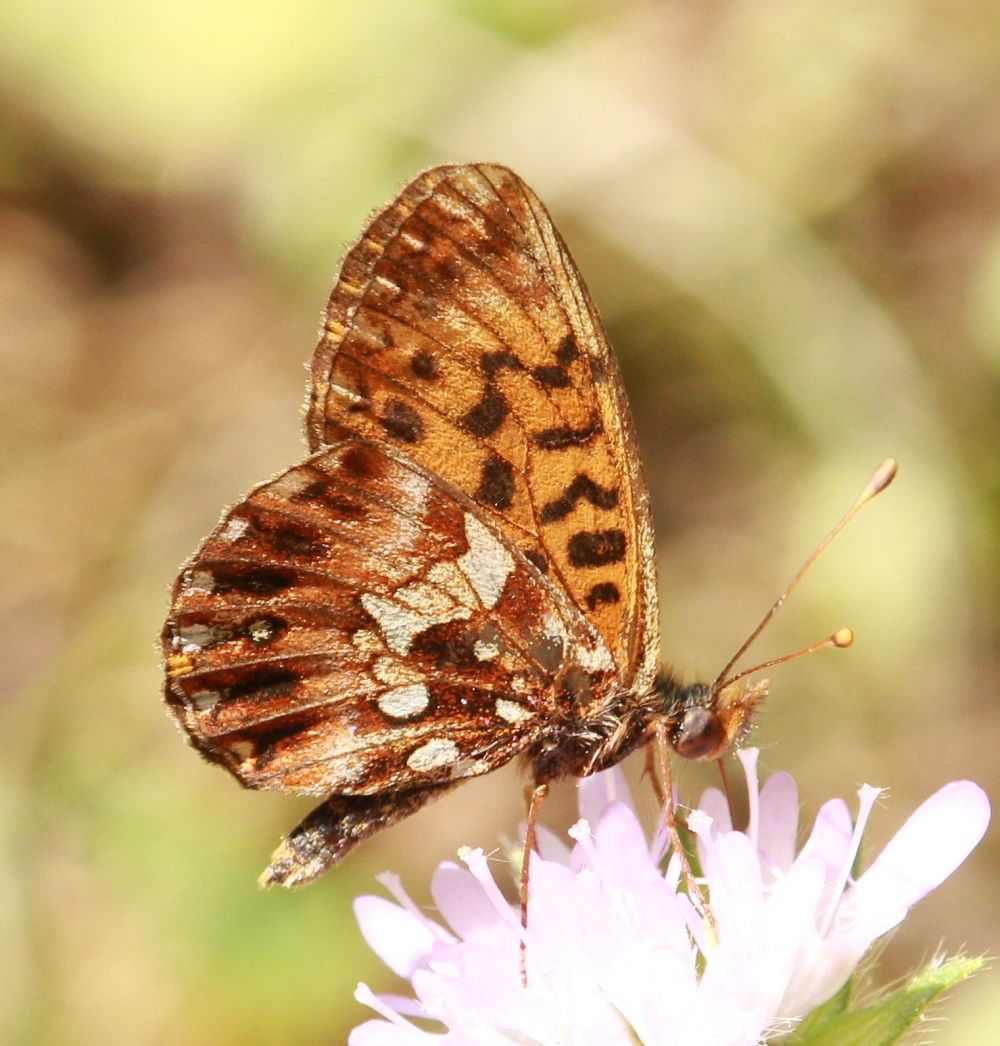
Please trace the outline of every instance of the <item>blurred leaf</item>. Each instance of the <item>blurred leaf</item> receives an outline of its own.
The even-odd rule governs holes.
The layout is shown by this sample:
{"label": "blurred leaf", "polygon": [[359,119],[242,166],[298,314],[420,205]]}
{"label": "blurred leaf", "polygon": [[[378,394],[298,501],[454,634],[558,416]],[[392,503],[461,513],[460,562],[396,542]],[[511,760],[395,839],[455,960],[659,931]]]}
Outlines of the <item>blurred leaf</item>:
{"label": "blurred leaf", "polygon": [[516,42],[538,47],[549,44],[580,21],[581,16],[593,12],[598,5],[592,0],[551,0],[541,5],[534,0],[462,0],[454,5],[455,13],[469,18]]}

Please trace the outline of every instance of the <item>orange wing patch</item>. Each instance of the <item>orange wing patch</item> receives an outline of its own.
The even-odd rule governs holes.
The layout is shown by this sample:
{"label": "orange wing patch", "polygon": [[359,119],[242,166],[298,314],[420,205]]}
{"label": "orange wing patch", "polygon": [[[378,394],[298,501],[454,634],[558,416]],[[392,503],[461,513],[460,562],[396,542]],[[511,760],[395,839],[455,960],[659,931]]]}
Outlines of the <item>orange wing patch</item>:
{"label": "orange wing patch", "polygon": [[394,446],[469,498],[551,582],[550,590],[560,586],[613,655],[622,686],[644,693],[657,672],[658,639],[652,533],[647,495],[620,376],[581,277],[541,201],[512,171],[495,165],[439,167],[419,177],[371,223],[358,244],[347,255],[327,308],[326,331],[314,354],[307,435],[314,451],[351,435]]}

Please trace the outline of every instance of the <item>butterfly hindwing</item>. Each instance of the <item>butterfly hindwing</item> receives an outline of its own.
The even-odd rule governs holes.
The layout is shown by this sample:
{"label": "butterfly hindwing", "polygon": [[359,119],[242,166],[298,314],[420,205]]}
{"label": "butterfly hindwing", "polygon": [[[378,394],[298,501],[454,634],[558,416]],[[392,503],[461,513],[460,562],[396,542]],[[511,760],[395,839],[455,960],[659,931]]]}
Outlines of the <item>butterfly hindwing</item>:
{"label": "butterfly hindwing", "polygon": [[352,438],[325,450],[258,487],[228,513],[179,577],[163,638],[168,668],[167,700],[198,748],[250,787],[361,795],[424,788],[487,772],[523,750],[549,722],[565,665],[584,660],[599,676],[602,654],[577,627],[577,616],[512,544],[479,517],[475,505],[433,475],[385,448]]}

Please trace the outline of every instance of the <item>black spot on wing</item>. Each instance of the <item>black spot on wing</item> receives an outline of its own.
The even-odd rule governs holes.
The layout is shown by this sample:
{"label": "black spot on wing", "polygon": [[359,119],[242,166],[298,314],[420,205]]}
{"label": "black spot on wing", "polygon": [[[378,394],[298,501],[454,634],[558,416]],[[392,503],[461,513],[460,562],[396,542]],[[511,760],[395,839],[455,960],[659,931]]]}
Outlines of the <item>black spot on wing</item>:
{"label": "black spot on wing", "polygon": [[614,604],[620,601],[621,595],[617,585],[611,582],[603,582],[594,585],[590,590],[585,599],[587,607],[592,611],[600,604]]}
{"label": "black spot on wing", "polygon": [[535,378],[543,385],[553,388],[564,388],[570,386],[569,374],[562,365],[536,366],[532,372]]}
{"label": "black spot on wing", "polygon": [[528,549],[523,551],[525,556],[542,574],[548,574],[548,559],[541,551],[533,549]]}
{"label": "black spot on wing", "polygon": [[477,667],[478,661],[474,652],[476,637],[464,622],[448,622],[430,626],[414,638],[409,655],[415,664],[428,664],[435,669],[465,669]]}
{"label": "black spot on wing", "polygon": [[624,558],[626,549],[626,537],[622,530],[616,528],[607,530],[580,532],[573,535],[568,542],[569,561],[574,567],[594,567],[620,561]]}
{"label": "black spot on wing", "polygon": [[325,556],[328,550],[324,541],[315,533],[310,530],[300,526],[284,526],[270,529],[267,535],[274,550],[281,555],[290,555],[308,559]]}
{"label": "black spot on wing", "polygon": [[288,625],[285,620],[276,616],[271,615],[253,618],[242,627],[242,633],[254,646],[263,646],[274,642],[287,630]]}
{"label": "black spot on wing", "polygon": [[511,463],[494,454],[484,464],[479,486],[474,495],[476,501],[501,510],[508,509],[513,502],[515,493],[513,469]]}
{"label": "black spot on wing", "polygon": [[390,436],[406,443],[417,443],[423,438],[424,432],[423,422],[415,410],[406,403],[400,400],[390,399],[386,404],[384,416],[378,420]]}
{"label": "black spot on wing", "polygon": [[571,333],[562,339],[556,353],[556,364],[539,366],[532,369],[532,374],[540,384],[553,388],[565,388],[571,384],[570,376],[567,367],[579,354],[579,349]]}
{"label": "black spot on wing", "polygon": [[586,425],[576,428],[569,426],[563,426],[542,430],[534,434],[530,437],[533,443],[543,449],[552,450],[557,450],[565,447],[586,445],[595,439],[603,431],[596,413]]}
{"label": "black spot on wing", "polygon": [[507,349],[482,353],[481,364],[487,379],[493,379],[500,371],[505,369],[517,371],[523,369],[523,365],[519,359]]}
{"label": "black spot on wing", "polygon": [[503,394],[493,386],[487,386],[481,401],[468,411],[460,420],[460,424],[473,435],[480,437],[486,437],[497,431],[509,412],[509,406]]}
{"label": "black spot on wing", "polygon": [[577,474],[562,496],[544,505],[540,512],[540,520],[545,523],[557,521],[570,514],[578,500],[585,499],[598,508],[607,509],[615,507],[618,502],[618,493],[616,489],[603,487],[584,474]]}
{"label": "black spot on wing", "polygon": [[241,738],[252,743],[255,759],[266,759],[275,755],[284,742],[301,735],[316,725],[319,716],[314,712],[304,714],[300,713],[274,721],[268,721],[265,726],[249,729],[241,733]]}
{"label": "black spot on wing", "polygon": [[[449,285],[447,288],[450,293],[454,293],[455,285],[461,284],[465,269],[461,261],[457,260],[449,253],[442,253],[435,255],[429,253],[425,266],[432,281]],[[433,236],[433,231],[428,235]]]}
{"label": "black spot on wing", "polygon": [[364,504],[342,495],[328,490],[322,500],[323,507],[332,514],[342,519],[357,519],[367,514],[367,508]]}
{"label": "black spot on wing", "polygon": [[289,496],[289,500],[294,501],[305,501],[322,499],[327,500],[326,496],[328,493],[328,479],[325,477],[316,479],[301,489],[293,493]]}
{"label": "black spot on wing", "polygon": [[412,355],[410,362],[410,366],[413,373],[418,377],[425,380],[430,380],[436,378],[439,372],[439,365],[436,359],[424,350],[419,350]]}
{"label": "black spot on wing", "polygon": [[[314,479],[296,491],[292,491],[288,496],[288,500],[295,503],[306,501],[313,502],[340,519],[357,519],[365,514],[367,510],[365,504],[357,499],[345,494],[338,488],[337,477],[311,469],[306,465],[302,465],[301,472],[305,475],[315,475]],[[354,463],[362,464],[361,459],[356,459]],[[348,468],[347,472],[355,472]],[[354,450],[347,453],[353,454]]]}
{"label": "black spot on wing", "polygon": [[257,567],[251,564],[233,564],[228,566],[211,567],[206,569],[212,578],[212,591],[219,594],[231,592],[242,592],[263,596],[273,595],[292,587],[296,581],[296,574],[294,570],[286,569]]}
{"label": "black spot on wing", "polygon": [[340,466],[348,473],[361,479],[368,480],[374,479],[381,475],[384,469],[384,459],[371,448],[362,446],[353,446],[343,453],[339,462]]}
{"label": "black spot on wing", "polygon": [[255,665],[240,671],[237,678],[224,690],[230,700],[272,698],[290,695],[301,680],[297,673],[283,669],[277,669],[263,665]]}
{"label": "black spot on wing", "polygon": [[574,337],[572,334],[568,334],[562,340],[557,350],[556,356],[559,364],[564,366],[571,362],[579,356],[579,349]]}

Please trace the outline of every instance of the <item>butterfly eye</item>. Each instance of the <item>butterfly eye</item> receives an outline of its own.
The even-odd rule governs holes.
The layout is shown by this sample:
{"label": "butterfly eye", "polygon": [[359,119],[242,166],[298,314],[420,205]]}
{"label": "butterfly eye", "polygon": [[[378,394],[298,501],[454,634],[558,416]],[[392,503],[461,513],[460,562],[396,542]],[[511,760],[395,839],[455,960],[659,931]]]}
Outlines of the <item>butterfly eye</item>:
{"label": "butterfly eye", "polygon": [[714,758],[727,743],[727,734],[720,717],[713,709],[697,706],[686,709],[671,738],[674,749],[683,757],[697,760]]}

